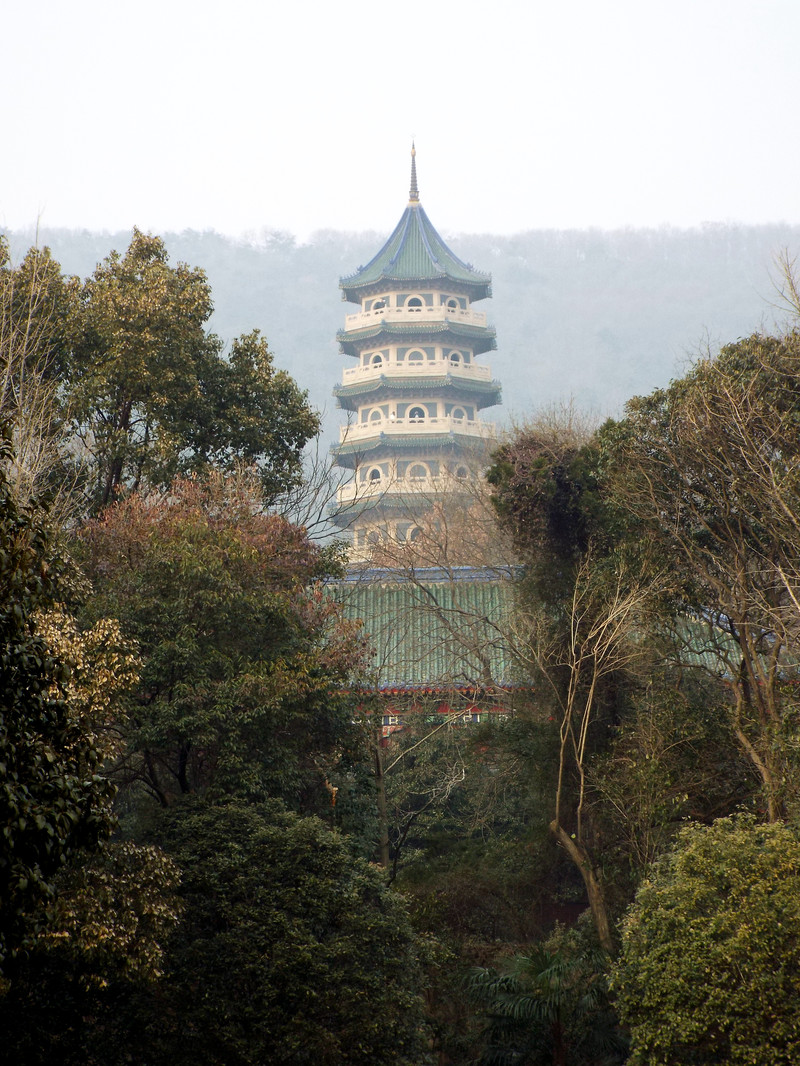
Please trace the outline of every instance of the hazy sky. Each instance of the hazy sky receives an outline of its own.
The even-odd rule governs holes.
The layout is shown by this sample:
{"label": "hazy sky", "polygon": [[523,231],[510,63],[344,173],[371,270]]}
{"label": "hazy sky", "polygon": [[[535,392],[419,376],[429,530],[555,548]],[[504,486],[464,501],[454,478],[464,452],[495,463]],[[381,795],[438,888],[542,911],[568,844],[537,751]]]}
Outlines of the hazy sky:
{"label": "hazy sky", "polygon": [[800,222],[800,0],[444,0],[383,4],[368,0],[135,0],[29,0],[7,4],[0,20],[2,100],[2,162],[0,166],[0,229],[44,225],[96,229],[215,230],[232,235],[277,228],[303,237],[320,228],[389,232],[407,202],[410,138],[416,138],[421,200],[441,231],[509,233],[531,228],[674,224],[682,227],[706,221]]}

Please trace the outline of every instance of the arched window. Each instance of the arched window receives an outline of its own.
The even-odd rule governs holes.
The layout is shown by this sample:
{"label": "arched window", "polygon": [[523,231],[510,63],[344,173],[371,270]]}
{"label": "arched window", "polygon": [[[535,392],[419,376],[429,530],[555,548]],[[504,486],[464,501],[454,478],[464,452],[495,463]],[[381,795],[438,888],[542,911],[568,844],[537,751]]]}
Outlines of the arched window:
{"label": "arched window", "polygon": [[425,420],[426,416],[426,411],[422,408],[417,406],[412,408],[408,412],[408,420],[411,422],[421,422]]}
{"label": "arched window", "polygon": [[453,407],[451,414],[452,419],[460,421],[466,419],[466,414],[465,410],[461,407]]}
{"label": "arched window", "polygon": [[448,311],[454,312],[459,310],[459,302],[454,298],[452,297],[447,300],[446,305]]}
{"label": "arched window", "polygon": [[383,412],[378,408],[374,408],[370,413],[370,422],[378,422],[382,420],[383,416]]}
{"label": "arched window", "polygon": [[416,349],[407,353],[406,360],[409,363],[422,363],[425,359],[425,354],[422,350]]}
{"label": "arched window", "polygon": [[379,299],[374,302],[372,306],[372,311],[379,311],[385,309],[386,305],[385,300]]}
{"label": "arched window", "polygon": [[457,478],[462,479],[467,479],[468,475],[468,469],[464,466],[460,466],[456,468],[455,474]]}
{"label": "arched window", "polygon": [[417,526],[410,528],[407,534],[407,541],[412,543],[418,540],[422,533],[422,530]]}
{"label": "arched window", "polygon": [[371,365],[379,365],[383,363],[383,357],[381,353],[376,353],[372,355],[371,360]]}
{"label": "arched window", "polygon": [[415,463],[408,469],[408,476],[413,480],[421,480],[427,478],[429,474],[428,468],[423,463]]}
{"label": "arched window", "polygon": [[449,359],[452,364],[457,364],[461,362],[462,358],[461,353],[455,350],[449,353]]}
{"label": "arched window", "polygon": [[382,470],[378,467],[374,467],[369,470],[368,475],[368,479],[371,481],[380,481],[382,477]]}
{"label": "arched window", "polygon": [[417,313],[421,312],[424,306],[423,300],[418,296],[413,296],[408,299],[406,303],[406,307],[409,311]]}

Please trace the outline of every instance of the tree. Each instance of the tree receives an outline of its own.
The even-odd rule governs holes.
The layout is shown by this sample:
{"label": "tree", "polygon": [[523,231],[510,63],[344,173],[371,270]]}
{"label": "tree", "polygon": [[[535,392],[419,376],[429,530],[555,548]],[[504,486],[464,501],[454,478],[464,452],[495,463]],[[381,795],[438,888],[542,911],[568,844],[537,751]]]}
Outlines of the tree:
{"label": "tree", "polygon": [[63,407],[59,384],[66,347],[67,324],[75,304],[77,284],[75,279],[64,279],[58,266],[47,249],[32,248],[17,267],[11,265],[5,241],[0,236],[0,418],[9,421],[13,450],[6,470],[18,502],[26,503],[34,498],[46,500],[56,523],[70,510],[71,486],[61,452],[63,440]]}
{"label": "tree", "polygon": [[137,641],[142,657],[141,680],[129,710],[128,753],[119,770],[122,780],[139,783],[163,806],[188,793],[219,792],[283,797],[292,808],[331,809],[332,774],[359,761],[363,736],[349,688],[360,665],[364,645],[357,625],[344,623],[335,604],[318,585],[335,561],[335,555],[312,544],[303,530],[260,508],[258,481],[252,476],[225,477],[217,473],[206,479],[177,480],[165,496],[130,496],[112,506],[83,530],[87,569],[97,591],[87,606],[87,617],[117,616],[127,636]]}
{"label": "tree", "polygon": [[275,369],[266,343],[256,331],[234,341],[228,359],[222,358],[222,342],[204,329],[212,310],[211,293],[204,273],[181,263],[172,268],[162,240],[135,230],[127,254],[112,253],[81,287],[79,307],[70,322],[69,351],[65,360],[70,431],[93,469],[90,493],[96,507],[106,506],[120,488],[166,487],[176,474],[201,471],[211,463],[230,469],[238,460],[258,465],[267,499],[295,483],[300,475],[301,449],[319,429],[318,419],[289,375]]}
{"label": "tree", "polygon": [[652,585],[646,561],[640,568],[627,570],[624,558],[617,557],[611,565],[604,565],[589,550],[575,571],[572,595],[565,605],[564,615],[554,623],[548,612],[532,604],[522,613],[520,647],[534,677],[545,690],[559,723],[559,751],[553,817],[549,828],[581,873],[600,942],[606,951],[613,951],[613,934],[596,850],[592,846],[593,834],[587,811],[589,759],[602,742],[603,718],[608,726],[608,708],[625,671],[643,659],[643,649],[635,637],[652,595]]}
{"label": "tree", "polygon": [[165,812],[156,831],[157,839],[182,868],[183,919],[171,941],[168,961],[172,977],[165,1001],[156,1001],[142,1060],[175,1064],[224,1064],[230,1066],[279,1062],[288,1064],[419,1066],[426,1061],[418,955],[421,949],[412,932],[400,898],[383,886],[378,870],[353,856],[342,837],[313,817],[299,818],[275,803],[256,805],[236,800],[210,806],[188,801]]}
{"label": "tree", "polygon": [[57,658],[68,665],[68,676],[60,683],[60,693],[67,704],[70,720],[95,747],[106,771],[123,752],[126,732],[125,699],[139,682],[140,661],[137,650],[123,635],[117,619],[101,618],[92,625],[81,629],[76,618],[60,603],[56,603],[36,615],[37,631]]}
{"label": "tree", "polygon": [[48,544],[40,515],[32,505],[24,509],[16,504],[5,470],[12,454],[7,440],[0,447],[0,828],[4,844],[0,852],[0,974],[47,921],[45,905],[53,893],[53,877],[79,848],[94,846],[110,829],[109,799],[113,789],[100,771],[101,752],[95,739],[72,714],[60,688],[68,681],[69,669],[53,652],[36,628],[36,611],[47,605],[54,589],[48,567]]}
{"label": "tree", "polygon": [[64,868],[55,881],[56,895],[48,907],[49,927],[38,936],[16,968],[13,982],[0,999],[0,1019],[6,1052],[18,1066],[114,1064],[130,1058],[130,1028],[140,1022],[135,1013],[141,1002],[150,1002],[163,978],[165,945],[181,911],[176,892],[181,872],[158,847],[115,840],[87,859]]}
{"label": "tree", "polygon": [[612,973],[612,986],[623,1022],[630,1026],[633,1048],[630,1066],[683,1066],[687,1063],[791,1066],[800,1056],[800,1009],[797,992],[800,981],[800,843],[792,830],[782,824],[758,825],[752,817],[742,815],[718,820],[710,826],[688,826],[681,831],[675,849],[659,861],[639,890],[622,926],[622,950]]}
{"label": "tree", "polygon": [[631,691],[628,705],[607,749],[594,757],[588,768],[587,783],[595,823],[600,825],[604,843],[604,869],[611,874],[618,899],[629,895],[687,819],[705,823],[753,803],[753,779],[748,761],[731,734],[728,721],[727,694],[723,685],[700,670],[679,670],[664,664],[653,667],[639,690]]}
{"label": "tree", "polygon": [[501,972],[485,968],[474,969],[468,982],[469,995],[481,1007],[485,1020],[481,1064],[496,1066],[594,1066],[599,1062],[611,1066],[624,1061],[626,1046],[610,1004],[605,973],[608,957],[594,945],[581,941],[580,932],[558,928],[547,940],[534,946],[528,954],[513,956]]}
{"label": "tree", "polygon": [[501,519],[510,530],[526,564],[513,646],[538,691],[539,710],[559,722],[559,749],[550,830],[580,871],[601,945],[609,952],[614,948],[612,929],[587,802],[589,764],[592,754],[602,747],[615,720],[627,673],[645,658],[644,621],[658,595],[662,576],[647,552],[621,535],[613,509],[605,501],[597,444],[570,421],[562,426],[550,419],[531,427],[501,449],[489,475]]}
{"label": "tree", "polygon": [[674,579],[676,612],[684,615],[682,660],[697,662],[700,648],[711,671],[730,685],[730,726],[760,781],[769,818],[784,817],[795,777],[791,737],[797,704],[786,682],[793,672],[800,639],[800,521],[797,503],[800,488],[800,406],[796,384],[800,336],[792,332],[783,337],[754,336],[723,348],[717,359],[705,359],[669,388],[629,402],[624,421],[604,429],[602,444],[617,505],[626,512],[639,537],[652,543]]}

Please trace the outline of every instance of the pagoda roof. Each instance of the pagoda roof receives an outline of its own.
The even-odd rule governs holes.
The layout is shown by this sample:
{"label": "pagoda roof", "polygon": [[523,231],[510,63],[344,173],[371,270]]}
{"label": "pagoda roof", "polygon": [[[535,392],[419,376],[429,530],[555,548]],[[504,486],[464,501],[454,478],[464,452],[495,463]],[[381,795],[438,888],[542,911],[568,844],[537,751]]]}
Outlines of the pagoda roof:
{"label": "pagoda roof", "polygon": [[349,467],[362,461],[364,457],[374,452],[388,453],[400,450],[418,450],[422,452],[446,451],[454,448],[464,452],[479,452],[495,448],[498,442],[493,438],[484,438],[472,435],[449,432],[430,434],[388,434],[380,431],[374,437],[349,441],[331,445],[331,451],[340,466]]}
{"label": "pagoda roof", "polygon": [[368,381],[336,386],[332,393],[340,402],[340,406],[348,410],[349,406],[345,401],[351,398],[355,401],[374,393],[414,392],[413,394],[446,392],[454,396],[464,396],[477,403],[480,408],[487,407],[500,403],[501,387],[499,381],[482,381],[445,374],[434,376],[424,376],[394,377],[390,374],[382,375],[378,378]]}
{"label": "pagoda roof", "polygon": [[365,265],[352,274],[341,278],[340,283],[345,299],[359,304],[363,290],[376,287],[393,287],[436,281],[455,282],[469,290],[473,301],[491,296],[491,275],[478,271],[457,257],[449,248],[433,226],[419,201],[416,176],[415,150],[412,146],[411,186],[408,205],[393,232],[379,252]]}
{"label": "pagoda roof", "polygon": [[[511,567],[498,570],[464,567],[456,571],[433,568],[409,572],[373,569],[349,573],[347,579],[328,585],[347,617],[362,621],[376,652],[377,688],[381,690],[504,687],[514,688],[528,679],[521,676],[509,641],[504,637],[515,599]],[[475,652],[476,643],[481,649],[480,657]]]}
{"label": "pagoda roof", "polygon": [[[350,528],[354,519],[366,512],[383,517],[394,515],[404,517],[418,513],[421,501],[426,504],[429,497],[417,490],[397,491],[393,489],[386,491],[379,496],[365,495],[360,498],[344,504],[334,502],[330,505],[328,517],[332,524],[345,529]],[[452,501],[461,500],[466,508],[475,500],[474,491],[467,487],[461,492],[455,487],[448,497]]]}
{"label": "pagoda roof", "polygon": [[380,337],[399,337],[413,343],[415,338],[419,338],[419,343],[423,343],[435,335],[448,334],[454,338],[454,345],[460,340],[469,342],[474,354],[479,355],[496,348],[496,333],[493,327],[478,326],[449,319],[431,323],[387,321],[382,319],[363,328],[355,330],[340,330],[337,334],[341,353],[357,356],[366,342],[373,342]]}

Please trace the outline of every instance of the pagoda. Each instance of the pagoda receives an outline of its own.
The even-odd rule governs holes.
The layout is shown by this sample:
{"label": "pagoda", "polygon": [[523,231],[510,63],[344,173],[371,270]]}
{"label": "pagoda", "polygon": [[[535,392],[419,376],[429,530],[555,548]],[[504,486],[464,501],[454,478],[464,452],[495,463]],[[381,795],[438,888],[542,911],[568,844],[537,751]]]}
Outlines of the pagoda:
{"label": "pagoda", "polygon": [[442,496],[467,499],[483,472],[496,433],[493,424],[481,420],[479,412],[500,402],[500,386],[477,358],[496,347],[495,330],[487,324],[485,312],[473,310],[473,304],[491,296],[491,277],[458,259],[437,233],[419,201],[415,149],[412,145],[409,202],[396,228],[381,249],[367,264],[339,281],[344,300],[359,306],[337,335],[342,353],[354,360],[334,392],[339,406],[350,415],[333,450],[337,465],[350,472],[350,479],[340,487],[333,522],[352,533],[352,562],[367,561],[381,544],[409,545],[422,535],[424,516]]}

